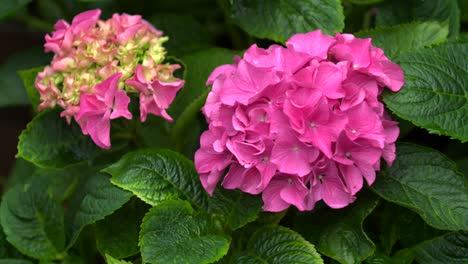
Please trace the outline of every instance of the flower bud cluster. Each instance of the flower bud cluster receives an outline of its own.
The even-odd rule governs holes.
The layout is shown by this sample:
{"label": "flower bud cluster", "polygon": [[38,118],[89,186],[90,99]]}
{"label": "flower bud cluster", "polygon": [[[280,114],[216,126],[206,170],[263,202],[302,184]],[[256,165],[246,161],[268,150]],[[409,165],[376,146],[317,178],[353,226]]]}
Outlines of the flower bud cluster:
{"label": "flower bud cluster", "polygon": [[129,94],[139,95],[140,101],[140,118],[143,123],[146,119],[148,113],[160,116],[171,122],[172,120],[166,111],[179,89],[183,86],[184,82],[174,77],[173,72],[181,66],[164,64],[166,52],[162,44],[169,39],[138,15],[115,14],[108,20],[99,20],[101,11],[97,9],[84,12],[74,17],[71,25],[60,19],[55,25],[55,31],[50,35],[46,35],[45,51],[55,53],[51,64],[38,74],[35,84],[40,96],[41,101],[38,110],[59,106],[65,110],[60,115],[66,118],[69,124],[73,117],[81,127],[84,134],[89,134],[95,143],[102,148],[110,149],[110,120],[120,117],[131,119],[132,115],[127,108],[130,101]]}
{"label": "flower bud cluster", "polygon": [[206,83],[213,86],[203,110],[210,128],[201,135],[200,148],[195,155],[195,164],[202,183],[207,192],[212,194],[218,182],[226,189],[238,189],[251,194],[261,194],[264,202],[264,211],[281,211],[293,205],[302,211],[313,209],[316,202],[322,200],[331,208],[342,208],[353,202],[356,194],[364,185],[364,179],[369,185],[374,182],[382,157],[390,166],[395,158],[395,142],[399,134],[398,123],[391,121],[378,97],[386,86],[393,91],[398,91],[404,83],[403,73],[399,66],[391,62],[380,49],[373,46],[370,39],[359,39],[350,34],[325,35],[320,30],[292,36],[286,43],[286,47],[272,44],[267,50],[253,45],[247,50],[242,58],[237,57],[234,64],[220,66],[214,70]]}

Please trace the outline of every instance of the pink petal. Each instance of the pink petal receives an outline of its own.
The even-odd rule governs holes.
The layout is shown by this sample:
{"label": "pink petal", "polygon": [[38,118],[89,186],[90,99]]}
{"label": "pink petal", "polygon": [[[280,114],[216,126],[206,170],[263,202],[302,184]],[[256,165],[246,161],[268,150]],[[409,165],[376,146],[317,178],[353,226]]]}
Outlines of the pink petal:
{"label": "pink petal", "polygon": [[322,34],[321,30],[317,30],[307,33],[301,33],[293,35],[286,43],[287,47],[295,51],[305,53],[313,57],[321,59],[326,59],[328,56],[328,51],[330,47],[336,40],[331,36]]}
{"label": "pink petal", "polygon": [[371,45],[371,38],[364,39],[356,38],[350,34],[340,34],[338,33],[336,38],[337,42],[329,49],[333,54],[335,58],[341,61],[347,61],[351,62],[354,69],[364,68],[370,65],[371,59],[370,49]]}
{"label": "pink petal", "polygon": [[342,208],[353,202],[354,200],[353,196],[349,192],[346,187],[340,179],[338,175],[326,175],[323,177],[322,190],[321,192],[323,201],[329,206],[336,209]]}
{"label": "pink petal", "polygon": [[113,110],[110,116],[110,119],[114,119],[119,117],[123,117],[127,119],[131,119],[133,115],[129,112],[128,108],[129,102],[130,104],[130,99],[127,95],[125,91],[121,90],[120,90],[116,92],[115,97],[115,101]]}

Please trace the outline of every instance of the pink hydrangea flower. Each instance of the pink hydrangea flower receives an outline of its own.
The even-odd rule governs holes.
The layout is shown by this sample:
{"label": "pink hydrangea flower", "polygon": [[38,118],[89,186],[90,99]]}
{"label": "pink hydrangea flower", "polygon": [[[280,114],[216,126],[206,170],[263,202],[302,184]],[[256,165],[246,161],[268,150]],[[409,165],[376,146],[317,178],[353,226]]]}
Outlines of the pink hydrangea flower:
{"label": "pink hydrangea flower", "polygon": [[118,81],[122,75],[121,73],[117,73],[95,86],[95,94],[86,93],[80,95],[80,110],[76,116],[76,120],[80,125],[84,134],[89,134],[95,143],[100,147],[106,149],[110,149],[110,140],[109,136],[110,132],[110,120],[120,117],[131,119],[132,115],[128,110],[128,104],[130,103],[130,99],[123,90],[117,90]]}
{"label": "pink hydrangea flower", "polygon": [[226,189],[238,189],[251,194],[261,194],[264,202],[264,210],[273,212],[285,210],[292,205],[301,211],[313,209],[316,202],[322,200],[332,208],[342,208],[353,202],[357,192],[363,188],[365,182],[370,185],[375,181],[382,157],[390,166],[395,158],[395,142],[399,134],[398,123],[391,121],[378,97],[386,86],[393,91],[400,90],[404,82],[403,73],[400,67],[385,57],[382,50],[372,46],[371,39],[359,39],[350,34],[338,34],[333,37],[317,31],[292,36],[286,43],[286,47],[276,45],[263,49],[254,45],[247,50],[242,58],[235,57],[235,64],[218,66],[206,81],[212,88],[203,110],[210,128],[202,135],[200,148],[195,155],[195,164],[203,186],[211,196],[219,182]]}
{"label": "pink hydrangea flower", "polygon": [[50,35],[45,36],[45,51],[55,53],[50,65],[37,75],[35,85],[40,95],[41,101],[38,110],[59,106],[65,110],[61,114],[69,123],[74,119],[79,123],[84,134],[89,134],[93,141],[99,146],[106,149],[110,148],[110,120],[118,117],[131,118],[128,106],[130,99],[126,93],[140,95],[140,116],[142,122],[146,120],[148,114],[153,114],[172,121],[166,110],[172,102],[177,92],[185,84],[182,80],[175,78],[172,73],[181,66],[163,63],[166,52],[162,45],[168,38],[162,36],[162,32],[156,29],[139,15],[115,14],[109,20],[99,20],[101,10],[97,9],[83,12],[75,16],[70,24],[63,20],[59,20],[54,27],[55,31]]}

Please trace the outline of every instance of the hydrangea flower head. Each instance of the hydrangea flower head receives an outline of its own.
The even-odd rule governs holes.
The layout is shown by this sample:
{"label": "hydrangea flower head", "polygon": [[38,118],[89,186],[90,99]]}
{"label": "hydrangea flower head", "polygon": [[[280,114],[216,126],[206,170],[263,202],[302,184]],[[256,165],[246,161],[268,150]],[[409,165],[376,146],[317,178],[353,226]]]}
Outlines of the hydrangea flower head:
{"label": "hydrangea flower head", "polygon": [[264,202],[264,211],[282,211],[292,205],[302,211],[313,209],[316,202],[322,200],[332,208],[342,208],[353,202],[356,194],[363,186],[365,180],[370,186],[375,180],[382,157],[390,166],[395,158],[395,142],[399,134],[398,123],[391,121],[378,97],[386,86],[393,91],[400,90],[404,82],[403,73],[399,66],[390,61],[379,48],[373,46],[370,39],[359,39],[350,34],[338,34],[334,37],[324,34],[319,30],[293,36],[286,42],[286,46],[272,45],[267,50],[253,45],[247,50],[242,58],[237,58],[234,64],[218,66],[206,81],[212,87],[203,110],[210,128],[202,134],[200,148],[195,155],[195,164],[204,188],[211,195],[219,182],[226,189],[238,189],[251,194],[261,194]]}
{"label": "hydrangea flower head", "polygon": [[69,124],[73,118],[77,121],[84,134],[89,134],[93,141],[102,148],[106,149],[110,148],[110,120],[120,117],[131,119],[133,115],[127,110],[131,94],[140,95],[140,118],[143,123],[149,113],[162,117],[169,121],[173,121],[166,111],[172,102],[178,90],[184,85],[183,81],[174,77],[173,72],[181,66],[164,63],[166,52],[162,44],[169,39],[138,15],[114,14],[109,20],[99,20],[101,11],[97,9],[87,11],[75,16],[70,24],[63,20],[59,20],[55,25],[55,31],[50,35],[46,35],[45,51],[55,53],[51,64],[36,76],[35,85],[40,95],[41,102],[37,110],[59,106],[65,110],[60,115],[66,118]]}

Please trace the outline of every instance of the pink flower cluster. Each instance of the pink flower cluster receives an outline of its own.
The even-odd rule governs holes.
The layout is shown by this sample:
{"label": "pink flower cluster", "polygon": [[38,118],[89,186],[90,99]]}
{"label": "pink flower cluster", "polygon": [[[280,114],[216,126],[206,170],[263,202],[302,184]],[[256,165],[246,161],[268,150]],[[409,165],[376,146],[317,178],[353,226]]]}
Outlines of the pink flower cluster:
{"label": "pink flower cluster", "polygon": [[201,146],[195,155],[195,164],[204,188],[211,195],[222,177],[222,187],[229,189],[238,189],[251,194],[262,194],[265,211],[281,211],[293,205],[302,211],[313,209],[316,202],[322,200],[331,208],[342,208],[353,202],[356,194],[363,186],[364,178],[369,185],[373,183],[380,166],[381,156],[390,166],[395,158],[395,142],[400,132],[396,122],[391,121],[378,97],[385,87],[397,92],[404,83],[403,71],[386,57],[382,50],[373,46],[370,39],[359,39],[350,34],[338,34],[334,37],[323,34],[318,30],[304,34],[296,34],[287,41],[286,46],[272,45],[266,50],[253,45],[247,50],[242,58],[235,58],[234,64],[220,66],[213,71],[207,82],[212,88],[203,110],[210,128],[201,135]]}
{"label": "pink flower cluster", "polygon": [[167,120],[172,121],[166,110],[174,99],[178,90],[184,85],[184,81],[174,77],[173,72],[181,66],[163,63],[166,52],[162,44],[169,39],[138,15],[114,14],[111,19],[104,21],[99,19],[101,11],[97,9],[84,12],[75,16],[71,24],[63,20],[59,20],[55,25],[55,31],[50,35],[46,35],[45,51],[55,53],[50,66],[46,66],[43,71],[38,74],[35,85],[40,95],[41,103],[38,107],[38,111],[58,105],[64,109],[61,116],[66,118],[69,123],[73,117],[80,126],[84,134],[89,134],[93,141],[100,147],[106,149],[110,148],[110,120],[120,117],[131,119],[132,115],[127,108],[131,98],[127,94],[139,95],[140,103],[140,118],[143,123],[149,114],[160,116]]}

